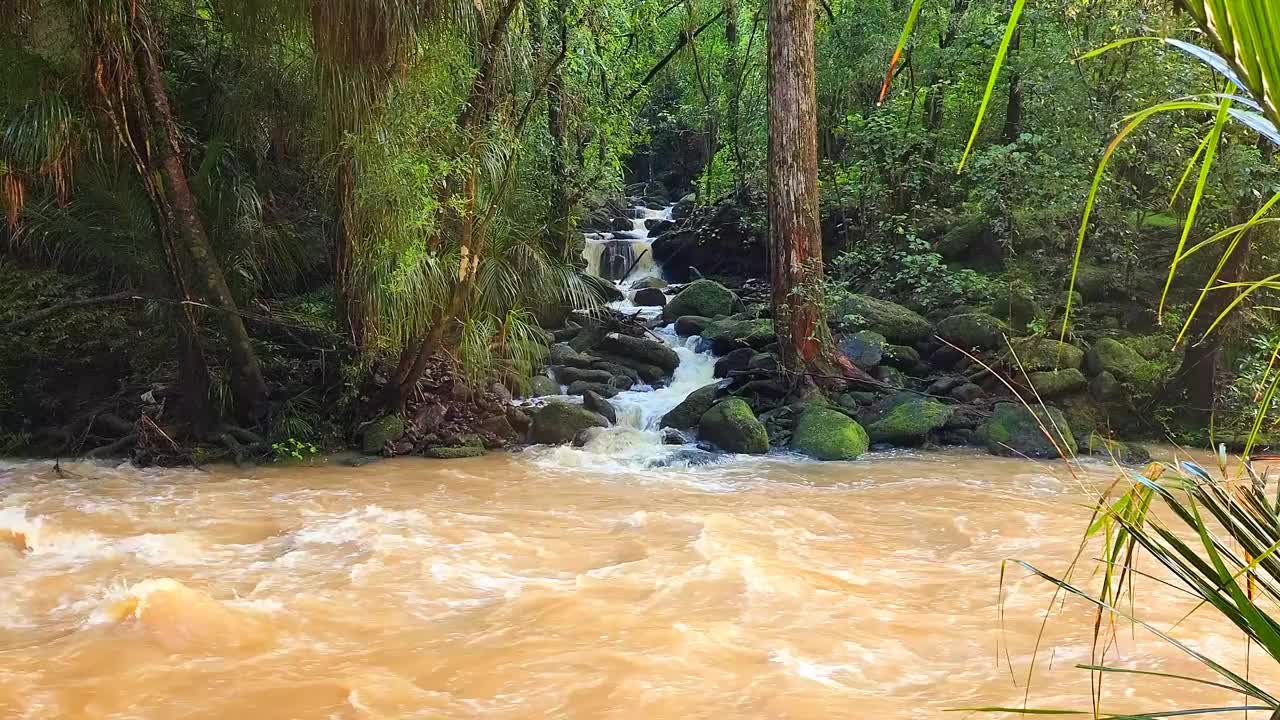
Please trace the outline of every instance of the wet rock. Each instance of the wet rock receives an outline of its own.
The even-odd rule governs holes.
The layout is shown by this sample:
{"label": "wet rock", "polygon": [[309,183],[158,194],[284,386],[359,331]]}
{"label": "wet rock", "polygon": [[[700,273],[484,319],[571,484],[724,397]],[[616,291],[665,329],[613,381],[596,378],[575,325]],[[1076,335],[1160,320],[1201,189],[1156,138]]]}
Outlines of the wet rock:
{"label": "wet rock", "polygon": [[605,428],[599,427],[588,427],[581,431],[573,438],[572,445],[575,447],[584,447],[605,432]]}
{"label": "wet rock", "polygon": [[961,362],[968,364],[968,359],[959,351],[949,346],[943,345],[930,354],[928,362],[931,366],[940,370],[955,369]]}
{"label": "wet rock", "polygon": [[1103,372],[1108,372],[1121,382],[1129,384],[1142,391],[1148,391],[1154,387],[1161,373],[1159,366],[1145,359],[1137,352],[1128,346],[1112,338],[1102,338],[1094,343],[1085,356],[1085,367],[1091,375],[1097,375]]}
{"label": "wet rock", "polygon": [[638,279],[633,283],[633,287],[640,289],[663,289],[668,287],[668,282],[659,277],[653,276]]}
{"label": "wet rock", "polygon": [[693,193],[688,193],[679,199],[673,206],[671,210],[671,216],[673,220],[681,220],[686,218],[692,213],[696,206],[696,195]]}
{"label": "wet rock", "polygon": [[1083,363],[1084,353],[1081,349],[1070,344],[1055,339],[1041,338],[1025,338],[1012,341],[1011,345],[1016,356],[1017,362],[1010,358],[1008,365],[1015,367],[1020,363],[1021,367],[1028,372],[1064,369],[1079,369]]}
{"label": "wet rock", "polygon": [[678,336],[685,337],[695,335],[701,335],[705,328],[713,321],[709,318],[703,316],[687,315],[678,318],[675,322],[675,330]]}
{"label": "wet rock", "polygon": [[652,237],[656,237],[676,227],[675,221],[659,218],[651,218],[645,221],[646,228]]}
{"label": "wet rock", "polygon": [[1088,438],[1087,451],[1090,455],[1106,456],[1121,464],[1130,465],[1144,465],[1152,461],[1150,453],[1144,446],[1111,439],[1093,431]]}
{"label": "wet rock", "polygon": [[940,396],[946,396],[955,388],[967,382],[963,377],[953,376],[944,376],[933,381],[927,388],[925,392],[929,395]]}
{"label": "wet rock", "polygon": [[381,453],[388,442],[393,442],[405,433],[405,425],[403,419],[398,413],[385,415],[364,426],[361,433],[361,448],[364,453],[373,455]]}
{"label": "wet rock", "polygon": [[687,439],[683,433],[675,428],[671,427],[661,428],[660,435],[661,443],[665,445],[682,445],[686,443]]}
{"label": "wet rock", "polygon": [[960,348],[998,349],[1004,346],[1004,336],[1010,333],[1008,325],[997,318],[985,313],[974,312],[953,315],[940,321],[937,326],[938,335]]}
{"label": "wet rock", "polygon": [[716,463],[720,460],[715,453],[703,448],[694,447],[681,450],[660,458],[656,458],[648,463],[647,467],[654,468],[683,467],[687,468]]}
{"label": "wet rock", "polygon": [[740,348],[730,352],[716,361],[714,368],[714,377],[719,378],[729,377],[732,373],[745,371],[756,352],[750,348]]}
{"label": "wet rock", "polygon": [[565,391],[567,395],[580,396],[589,391],[592,391],[604,397],[613,397],[621,390],[608,383],[595,382],[579,380],[569,385]]}
{"label": "wet rock", "polygon": [[531,426],[532,421],[528,414],[521,409],[516,407],[508,407],[505,411],[505,416],[510,427],[519,435],[524,435],[528,433]]}
{"label": "wet rock", "polygon": [[616,410],[611,403],[598,393],[592,390],[587,390],[582,393],[583,401],[583,407],[600,415],[606,419],[612,424],[617,422]]}
{"label": "wet rock", "polygon": [[547,361],[548,365],[557,366],[568,366],[578,368],[590,368],[597,359],[593,356],[576,350],[567,343],[557,343],[550,348]]}
{"label": "wet rock", "polygon": [[609,372],[602,370],[588,369],[573,367],[553,367],[552,370],[561,385],[571,385],[576,382],[583,381],[583,382],[608,384],[612,381],[614,376]]}
{"label": "wet rock", "polygon": [[943,429],[947,431],[965,430],[972,431],[984,424],[991,414],[976,405],[961,405],[954,408]]}
{"label": "wet rock", "polygon": [[608,419],[579,405],[555,401],[540,408],[534,413],[530,437],[530,441],[539,444],[569,444],[581,431],[591,427],[608,427]]}
{"label": "wet rock", "polygon": [[1073,393],[1086,387],[1088,381],[1078,369],[1069,368],[1061,370],[1031,372],[1028,376],[1031,385],[1042,399],[1053,398]]}
{"label": "wet rock", "polygon": [[582,325],[568,320],[565,327],[555,331],[551,334],[555,343],[566,343],[574,338],[582,329]]}
{"label": "wet rock", "polygon": [[764,425],[756,418],[749,405],[743,399],[734,397],[724,400],[713,406],[702,415],[698,425],[700,439],[710,442],[724,451],[734,453],[762,454],[768,451],[768,436]]}
{"label": "wet rock", "polygon": [[663,318],[670,321],[686,315],[702,316],[710,318],[731,315],[737,297],[720,283],[706,279],[700,279],[691,283],[668,301],[663,311]]}
{"label": "wet rock", "polygon": [[654,387],[663,386],[670,377],[672,373],[660,367],[645,362],[637,358],[613,354],[601,353],[601,360],[606,363],[621,365],[634,371],[643,382]]}
{"label": "wet rock", "polygon": [[840,395],[838,401],[841,406],[850,409],[855,409],[875,403],[878,398],[877,394],[873,392],[863,391],[852,391]]}
{"label": "wet rock", "polygon": [[529,388],[528,397],[540,397],[552,395],[557,395],[561,393],[561,385],[554,380],[543,375],[533,376],[529,384]]}
{"label": "wet rock", "polygon": [[481,446],[438,446],[425,448],[422,453],[425,457],[437,459],[457,459],[483,456],[486,452],[485,448]]}
{"label": "wet rock", "polygon": [[621,376],[630,379],[631,385],[627,387],[642,383],[642,379],[639,374],[635,369],[613,362],[605,360],[597,360],[591,365],[591,369],[602,370],[609,373],[613,377]]}
{"label": "wet rock", "polygon": [[720,389],[720,383],[711,383],[692,392],[679,404],[660,419],[660,426],[685,430],[696,427],[701,417],[712,407]]}
{"label": "wet rock", "polygon": [[714,321],[703,330],[702,337],[709,342],[714,353],[718,355],[724,355],[737,348],[749,348],[762,349],[776,340],[773,323],[767,319],[738,319],[734,316],[723,320]]}
{"label": "wet rock", "polygon": [[612,302],[624,299],[624,295],[614,282],[597,276],[580,273],[578,276],[582,282],[597,293],[603,302]]}
{"label": "wet rock", "polygon": [[869,369],[879,365],[882,359],[887,342],[884,335],[867,329],[840,338],[838,348],[852,364],[864,369]]}
{"label": "wet rock", "polygon": [[953,413],[953,408],[931,399],[923,398],[916,398],[897,405],[869,427],[871,438],[877,442],[885,442],[896,445],[918,445],[924,443],[931,433],[945,426]]}
{"label": "wet rock", "polygon": [[657,341],[610,332],[601,342],[599,346],[601,351],[618,357],[633,358],[643,363],[658,367],[670,374],[679,364],[679,358],[675,351],[665,344]]}
{"label": "wet rock", "polygon": [[620,217],[610,220],[610,229],[615,232],[630,232],[633,228],[633,224],[629,218]]}
{"label": "wet rock", "polygon": [[951,389],[947,395],[963,403],[971,402],[984,396],[986,393],[980,386],[973,383],[965,382]]}
{"label": "wet rock", "polygon": [[830,321],[849,330],[869,329],[879,333],[892,343],[906,345],[914,345],[932,334],[930,323],[917,313],[901,305],[864,295],[851,295],[837,302],[829,314]]}
{"label": "wet rock", "polygon": [[988,451],[992,454],[1006,456],[1024,456],[1034,458],[1060,458],[1059,451],[1041,430],[1041,424],[1056,438],[1063,452],[1072,455],[1078,448],[1070,427],[1062,412],[1055,408],[1036,408],[1034,414],[1021,404],[1009,403],[997,403],[992,415],[981,428],[981,433]]}
{"label": "wet rock", "polygon": [[790,449],[820,460],[829,461],[853,460],[867,451],[869,443],[867,434],[861,425],[844,414],[833,409],[814,405],[804,410],[796,421],[790,442]]}
{"label": "wet rock", "polygon": [[653,288],[642,288],[634,292],[632,303],[639,307],[663,307],[667,304],[667,300],[666,296],[661,289]]}
{"label": "wet rock", "polygon": [[[1090,301],[1112,299],[1122,299],[1125,295],[1125,289],[1122,279],[1114,272],[1103,267],[1085,263],[1081,263],[1076,271],[1074,290],[1079,292],[1084,299]],[[1069,277],[1069,267],[1067,277]]]}
{"label": "wet rock", "polygon": [[755,353],[747,365],[747,369],[762,372],[777,372],[780,366],[778,358],[774,355],[770,353]]}
{"label": "wet rock", "polygon": [[494,401],[504,404],[510,403],[514,398],[513,392],[500,382],[495,382],[490,384],[489,391]]}

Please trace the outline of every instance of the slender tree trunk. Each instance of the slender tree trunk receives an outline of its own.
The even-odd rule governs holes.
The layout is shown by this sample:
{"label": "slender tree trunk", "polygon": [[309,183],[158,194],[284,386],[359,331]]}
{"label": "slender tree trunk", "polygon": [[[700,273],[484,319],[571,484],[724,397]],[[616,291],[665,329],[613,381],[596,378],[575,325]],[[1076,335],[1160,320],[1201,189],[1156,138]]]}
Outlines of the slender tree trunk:
{"label": "slender tree trunk", "polygon": [[[553,73],[547,87],[547,110],[548,130],[551,141],[550,159],[551,189],[550,215],[548,221],[549,236],[553,252],[559,257],[564,258],[568,256],[571,232],[570,223],[570,188],[565,156],[566,150],[563,93],[563,75],[558,66]],[[560,52],[564,52],[568,43],[564,8],[565,0],[554,0],[552,15],[552,29],[558,39]]]}
{"label": "slender tree trunk", "polygon": [[728,86],[729,104],[726,123],[734,158],[734,196],[741,196],[745,183],[745,172],[741,157],[741,148],[739,136],[740,114],[740,102],[738,77],[740,73],[740,67],[738,46],[739,42],[738,13],[736,0],[723,0],[725,23],[726,56],[724,61],[723,82]]}
{"label": "slender tree trunk", "polygon": [[1021,134],[1024,102],[1024,91],[1021,73],[1013,63],[1015,53],[1019,50],[1022,31],[1020,23],[1011,40],[1006,61],[1010,68],[1009,88],[1003,135],[1006,144],[1016,143]]}
{"label": "slender tree trunk", "polygon": [[783,363],[790,371],[826,374],[842,370],[854,371],[847,361],[841,363],[830,345],[829,334],[820,306],[823,271],[817,174],[817,117],[815,71],[814,0],[774,1],[769,5],[768,128],[768,158],[769,222],[773,317]]}
{"label": "slender tree trunk", "polygon": [[341,334],[349,339],[357,352],[363,351],[365,343],[365,325],[363,295],[356,279],[354,264],[357,228],[354,216],[355,208],[355,161],[351,147],[342,142],[338,152],[339,156],[335,187],[335,201],[337,213],[335,248],[335,312]]}
{"label": "slender tree trunk", "polygon": [[196,284],[208,301],[215,307],[230,350],[232,390],[238,416],[244,421],[255,421],[261,414],[268,394],[261,368],[244,324],[213,250],[187,180],[182,153],[160,66],[158,50],[149,21],[142,6],[138,6],[134,21],[143,42],[137,52],[140,76],[153,128],[159,136],[153,139],[159,171],[176,230],[185,242]]}

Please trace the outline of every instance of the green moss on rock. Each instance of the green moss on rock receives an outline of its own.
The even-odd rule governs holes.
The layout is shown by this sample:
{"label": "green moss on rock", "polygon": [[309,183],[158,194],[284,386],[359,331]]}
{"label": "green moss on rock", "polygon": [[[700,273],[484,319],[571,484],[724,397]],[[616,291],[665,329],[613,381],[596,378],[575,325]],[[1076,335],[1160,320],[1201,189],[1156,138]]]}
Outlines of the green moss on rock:
{"label": "green moss on rock", "polygon": [[948,341],[962,348],[972,348],[992,349],[1004,347],[1004,336],[1010,332],[1008,325],[998,318],[985,313],[975,312],[952,315],[937,324],[937,333]]}
{"label": "green moss on rock", "polygon": [[1110,457],[1120,464],[1133,465],[1141,465],[1151,462],[1151,454],[1144,446],[1111,439],[1093,431],[1088,438],[1087,450],[1089,454]]}
{"label": "green moss on rock", "polygon": [[377,419],[364,427],[361,437],[361,449],[367,454],[379,454],[387,442],[397,440],[404,432],[405,428],[403,419],[397,414],[388,414]]}
{"label": "green moss on rock", "polygon": [[833,323],[841,325],[850,330],[869,329],[878,332],[890,342],[897,344],[912,345],[932,335],[932,327],[924,317],[904,306],[865,295],[855,295],[847,297],[835,304],[829,318]]}
{"label": "green moss on rock", "polygon": [[1072,368],[1059,370],[1032,372],[1027,377],[1040,398],[1054,398],[1081,390],[1087,386],[1088,381],[1078,369]]}
{"label": "green moss on rock", "polygon": [[1081,368],[1085,353],[1078,347],[1055,339],[1043,338],[1024,338],[1011,342],[1013,350],[1016,354],[1017,364],[1010,357],[1009,364],[1013,366],[1019,365],[1028,372],[1062,369]]}
{"label": "green moss on rock", "polygon": [[691,393],[679,404],[661,418],[659,427],[670,427],[684,430],[693,428],[697,426],[701,417],[713,405],[719,389],[719,383],[712,383],[701,387]]}
{"label": "green moss on rock", "polygon": [[729,398],[713,406],[702,415],[699,421],[699,437],[728,452],[754,454],[762,454],[768,452],[768,435],[765,427],[755,416],[748,404],[740,398]]}
{"label": "green moss on rock", "polygon": [[1108,372],[1121,382],[1129,384],[1138,392],[1150,392],[1155,386],[1164,372],[1160,365],[1147,360],[1131,347],[1113,338],[1103,338],[1094,343],[1085,357],[1085,365],[1091,375],[1097,375],[1103,372]]}
{"label": "green moss on rock", "polygon": [[[1055,408],[1036,408],[1034,414],[1021,404],[999,403],[991,416],[980,430],[990,454],[1006,456],[1025,456],[1035,458],[1059,458],[1058,446],[1068,455],[1076,453],[1078,448],[1070,427],[1062,412]],[[1058,440],[1057,446],[1041,431],[1042,424]]]}
{"label": "green moss on rock", "polygon": [[449,446],[432,447],[425,449],[422,454],[426,457],[436,459],[457,459],[475,457],[484,455],[486,451],[482,446],[477,446],[469,445],[467,446]]}
{"label": "green moss on rock", "polygon": [[819,460],[830,461],[853,460],[865,453],[869,443],[867,434],[861,425],[841,412],[821,406],[811,406],[802,413],[795,424],[790,444],[791,449]]}
{"label": "green moss on rock", "polygon": [[737,348],[746,347],[760,349],[772,343],[776,338],[772,321],[767,319],[739,319],[731,317],[710,323],[702,332],[702,337],[711,343],[713,352],[719,355],[723,355]]}
{"label": "green moss on rock", "polygon": [[931,399],[923,398],[915,398],[896,405],[869,427],[872,439],[878,442],[885,442],[897,445],[917,445],[923,443],[931,432],[942,428],[951,417],[954,411],[952,407]]}
{"label": "green moss on rock", "polygon": [[672,321],[682,316],[700,316],[714,318],[731,314],[737,297],[721,284],[707,279],[701,279],[692,283],[669,300],[663,311],[663,318]]}
{"label": "green moss on rock", "polygon": [[556,401],[539,408],[533,415],[530,436],[530,441],[536,444],[569,444],[578,433],[589,427],[607,427],[609,423],[606,418],[579,405]]}

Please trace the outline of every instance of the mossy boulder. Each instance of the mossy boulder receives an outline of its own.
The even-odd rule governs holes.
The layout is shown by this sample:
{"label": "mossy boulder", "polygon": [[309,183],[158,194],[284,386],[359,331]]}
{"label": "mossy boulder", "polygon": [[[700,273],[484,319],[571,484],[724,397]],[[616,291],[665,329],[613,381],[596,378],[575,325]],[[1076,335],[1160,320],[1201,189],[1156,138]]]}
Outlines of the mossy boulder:
{"label": "mossy boulder", "polygon": [[527,397],[539,397],[553,395],[557,395],[561,393],[561,386],[553,379],[544,375],[537,375],[529,380],[528,387]]}
{"label": "mossy boulder", "polygon": [[691,429],[697,426],[702,415],[708,411],[714,403],[719,390],[719,383],[711,383],[693,391],[679,404],[661,418],[659,426],[675,428],[684,430]]}
{"label": "mossy boulder", "polygon": [[989,314],[978,312],[955,314],[940,321],[937,326],[937,332],[939,336],[963,349],[977,348],[986,349],[995,349],[1004,346],[1004,336],[1010,333],[1010,328],[1005,322]]}
{"label": "mossy boulder", "polygon": [[682,316],[701,316],[714,318],[731,314],[737,297],[731,291],[719,283],[706,279],[699,279],[690,284],[669,300],[663,310],[663,319],[672,321]]}
{"label": "mossy boulder", "polygon": [[1108,438],[1094,431],[1088,438],[1087,450],[1090,455],[1105,456],[1110,457],[1120,464],[1131,465],[1143,465],[1151,461],[1150,452],[1143,446],[1116,440]]}
{"label": "mossy boulder", "polygon": [[669,373],[673,372],[679,364],[679,358],[675,351],[664,343],[648,339],[617,333],[610,333],[604,337],[599,346],[601,352],[617,356],[635,359],[646,364],[656,366]]}
{"label": "mossy boulder", "polygon": [[839,349],[851,363],[861,368],[868,369],[879,365],[883,357],[887,341],[884,335],[870,330],[862,330],[855,333],[842,337],[839,342]]}
{"label": "mossy boulder", "polygon": [[537,444],[568,444],[583,430],[589,427],[607,427],[609,423],[606,418],[581,406],[562,402],[551,402],[536,411],[533,416],[530,434],[530,441]]}
{"label": "mossy boulder", "polygon": [[1103,372],[1109,372],[1118,380],[1131,386],[1141,392],[1147,392],[1154,388],[1162,373],[1161,366],[1143,358],[1136,350],[1113,338],[1102,338],[1094,343],[1085,357],[1085,366],[1091,375],[1097,375]]}
{"label": "mossy boulder", "polygon": [[1016,285],[1000,293],[990,306],[990,314],[1005,321],[1012,327],[1020,331],[1025,331],[1029,322],[1045,316],[1045,312],[1039,304],[1030,288],[1023,285]]}
{"label": "mossy boulder", "polygon": [[1014,368],[1019,362],[1022,368],[1028,372],[1075,368],[1080,368],[1084,359],[1084,351],[1071,344],[1048,338],[1026,338],[1014,340],[1011,344],[1017,359],[1016,364],[1011,356],[1008,364]]}
{"label": "mossy boulder", "polygon": [[736,316],[712,322],[702,331],[702,337],[711,344],[712,351],[718,355],[723,355],[737,348],[748,347],[760,350],[776,340],[773,322],[767,319],[743,319]]}
{"label": "mossy boulder", "polygon": [[399,414],[387,414],[373,421],[364,427],[361,434],[361,450],[367,454],[380,454],[387,443],[395,440],[405,433],[405,424]]}
{"label": "mossy boulder", "polygon": [[808,408],[800,415],[794,426],[790,443],[791,449],[819,460],[830,461],[853,460],[867,451],[869,443],[867,433],[858,423],[842,413],[833,409],[815,405]]}
{"label": "mossy boulder", "polygon": [[[1116,273],[1103,267],[1085,263],[1081,263],[1078,267],[1075,278],[1074,290],[1079,292],[1084,300],[1099,300],[1123,296],[1123,284]],[[1067,268],[1067,277],[1070,277],[1070,268]]]}
{"label": "mossy boulder", "polygon": [[930,324],[924,317],[904,306],[865,295],[854,294],[846,297],[835,303],[829,317],[830,321],[849,330],[869,329],[878,332],[893,344],[912,345],[930,336],[933,332]]}
{"label": "mossy boulder", "polygon": [[897,445],[917,445],[923,443],[930,433],[940,429],[946,425],[954,411],[952,407],[931,399],[923,398],[915,398],[896,405],[869,427],[872,440]]}
{"label": "mossy boulder", "polygon": [[[1059,458],[1058,446],[1065,453],[1072,456],[1078,448],[1070,427],[1061,411],[1055,408],[1036,408],[1034,414],[1021,404],[1009,403],[997,403],[992,415],[982,427],[980,431],[989,452],[994,455],[1039,458]],[[1041,425],[1059,441],[1057,446],[1041,431]]]}
{"label": "mossy boulder", "polygon": [[1089,383],[1089,392],[1092,397],[1099,401],[1107,402],[1121,400],[1124,390],[1122,385],[1112,373],[1103,370],[1095,376]]}
{"label": "mossy boulder", "polygon": [[884,365],[880,365],[871,370],[871,376],[885,385],[892,388],[901,388],[905,387],[907,382],[905,374],[897,368]]}
{"label": "mossy boulder", "polygon": [[740,398],[729,398],[713,406],[702,415],[698,423],[699,437],[728,452],[752,454],[762,454],[768,452],[768,435],[765,427],[755,416],[750,406]]}
{"label": "mossy boulder", "polygon": [[483,446],[478,446],[469,445],[465,446],[440,446],[427,448],[422,452],[425,457],[436,459],[456,459],[476,457],[484,455],[486,451]]}
{"label": "mossy boulder", "polygon": [[884,345],[881,362],[904,371],[910,371],[919,367],[921,360],[921,355],[916,349],[910,346],[898,345]]}
{"label": "mossy boulder", "polygon": [[1028,378],[1032,387],[1041,398],[1051,398],[1069,394],[1087,387],[1088,381],[1078,369],[1072,368],[1067,368],[1061,370],[1041,371],[1029,373]]}

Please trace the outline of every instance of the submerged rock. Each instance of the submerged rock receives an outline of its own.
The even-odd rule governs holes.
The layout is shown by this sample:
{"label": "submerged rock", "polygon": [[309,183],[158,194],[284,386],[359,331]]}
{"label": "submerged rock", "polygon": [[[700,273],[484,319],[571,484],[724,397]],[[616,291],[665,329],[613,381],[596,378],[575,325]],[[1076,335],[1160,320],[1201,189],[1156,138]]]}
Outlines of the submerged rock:
{"label": "submerged rock", "polygon": [[726,316],[732,313],[737,298],[732,292],[719,283],[706,279],[699,279],[690,284],[677,294],[669,299],[663,311],[663,318],[669,321],[688,315],[710,317]]}
{"label": "submerged rock", "polygon": [[894,344],[913,345],[932,335],[931,325],[925,318],[906,307],[866,295],[851,295],[837,303],[830,313],[830,320],[851,330],[868,329],[876,331]]}
{"label": "submerged rock", "polygon": [[915,398],[896,405],[869,427],[871,439],[896,445],[920,445],[928,438],[929,434],[946,426],[954,411],[952,407],[931,399],[923,398]]}
{"label": "submerged rock", "polygon": [[833,409],[819,406],[810,406],[800,416],[794,426],[790,443],[791,449],[817,459],[826,461],[853,460],[867,451],[869,443],[867,434],[861,425],[844,414]]}
{"label": "submerged rock", "polygon": [[720,383],[711,383],[695,390],[691,393],[679,404],[660,419],[660,427],[668,427],[683,430],[691,429],[697,426],[700,419],[713,405],[720,388]]}
{"label": "submerged rock", "polygon": [[551,402],[537,410],[533,415],[529,441],[538,444],[570,444],[580,432],[590,427],[606,427],[610,424],[606,418],[582,406],[557,401]]}
{"label": "submerged rock", "polygon": [[740,398],[729,398],[713,406],[702,415],[699,421],[699,435],[702,440],[708,441],[725,451],[735,453],[762,454],[768,452],[768,436],[764,425],[756,418],[749,405]]}
{"label": "submerged rock", "polygon": [[[1055,408],[1037,408],[1034,415],[1022,405],[1013,403],[998,403],[992,415],[982,427],[981,432],[988,451],[994,455],[1011,456],[1025,456],[1033,458],[1060,458],[1059,449],[1070,456],[1079,449],[1069,426],[1062,412]],[[1053,434],[1058,443],[1056,447],[1041,429],[1042,425],[1049,432]]]}

